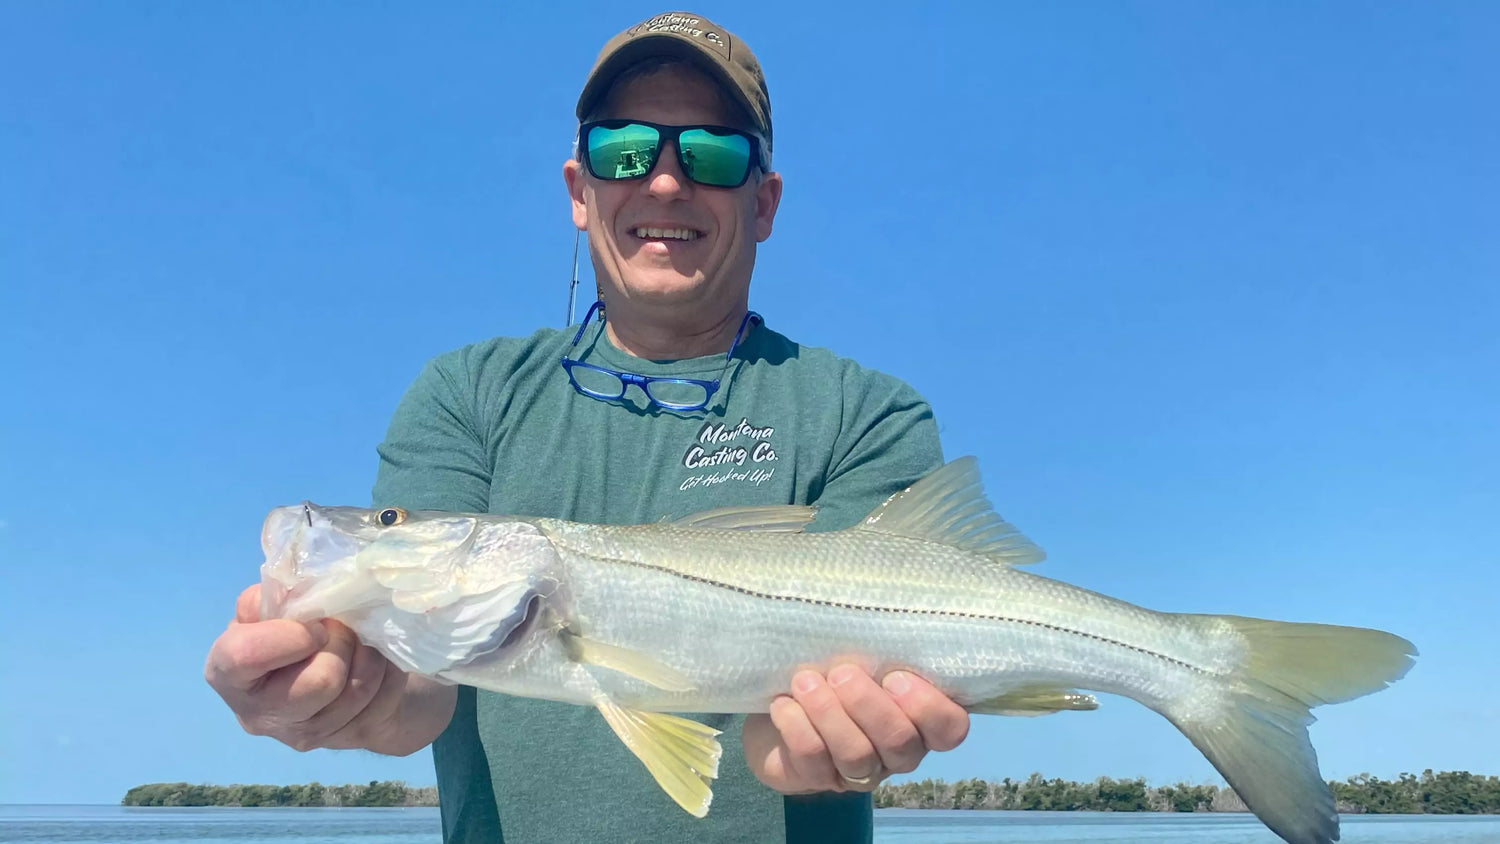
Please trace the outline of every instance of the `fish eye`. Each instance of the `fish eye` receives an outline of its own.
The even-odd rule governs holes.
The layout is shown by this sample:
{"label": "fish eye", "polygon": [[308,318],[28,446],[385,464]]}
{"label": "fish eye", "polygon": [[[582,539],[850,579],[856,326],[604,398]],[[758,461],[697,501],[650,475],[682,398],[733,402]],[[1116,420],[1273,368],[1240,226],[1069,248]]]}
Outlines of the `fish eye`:
{"label": "fish eye", "polygon": [[406,520],[408,514],[404,509],[396,507],[382,509],[377,515],[376,520],[381,526],[390,527],[401,523]]}

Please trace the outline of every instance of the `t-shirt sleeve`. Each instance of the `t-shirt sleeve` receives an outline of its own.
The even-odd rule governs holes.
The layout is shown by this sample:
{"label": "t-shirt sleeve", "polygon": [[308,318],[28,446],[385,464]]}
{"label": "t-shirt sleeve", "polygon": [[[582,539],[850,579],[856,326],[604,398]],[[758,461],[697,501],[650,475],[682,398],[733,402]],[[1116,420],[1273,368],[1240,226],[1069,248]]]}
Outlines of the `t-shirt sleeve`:
{"label": "t-shirt sleeve", "polygon": [[894,378],[867,372],[856,389],[845,391],[844,421],[822,490],[815,501],[820,510],[812,529],[819,531],[851,527],[889,497],[916,482],[942,464],[943,459],[936,421],[928,403],[910,386]]}
{"label": "t-shirt sleeve", "polygon": [[475,408],[475,393],[457,355],[446,355],[429,362],[399,402],[383,442],[378,446],[379,464],[372,496],[372,506],[400,506],[404,508],[482,513],[488,510],[491,473],[484,436]]}

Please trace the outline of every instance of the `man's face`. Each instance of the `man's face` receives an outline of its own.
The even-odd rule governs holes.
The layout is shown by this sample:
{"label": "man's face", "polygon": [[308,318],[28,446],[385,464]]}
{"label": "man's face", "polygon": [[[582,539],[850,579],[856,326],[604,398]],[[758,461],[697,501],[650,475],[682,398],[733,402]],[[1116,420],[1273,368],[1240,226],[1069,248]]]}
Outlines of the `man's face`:
{"label": "man's face", "polygon": [[[682,172],[674,144],[664,143],[655,168],[642,179],[611,182],[594,178],[578,161],[568,161],[563,172],[571,195],[574,224],[587,231],[597,280],[613,302],[620,296],[641,304],[704,307],[710,312],[741,305],[746,299],[757,244],[769,237],[781,192],[780,176],[772,173],[732,190],[693,184]],[[689,66],[670,66],[626,82],[614,90],[601,117],[605,119],[632,119],[670,125],[702,124],[735,125],[712,81]]]}

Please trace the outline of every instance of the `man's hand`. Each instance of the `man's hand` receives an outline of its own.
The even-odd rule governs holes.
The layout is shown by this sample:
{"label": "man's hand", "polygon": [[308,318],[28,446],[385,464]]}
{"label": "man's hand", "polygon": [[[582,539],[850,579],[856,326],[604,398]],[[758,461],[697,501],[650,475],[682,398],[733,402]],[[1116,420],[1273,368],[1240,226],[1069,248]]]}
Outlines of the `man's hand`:
{"label": "man's hand", "polygon": [[260,586],[252,586],[239,595],[235,618],[211,648],[205,668],[206,679],[230,707],[247,733],[272,737],[300,751],[316,748],[361,748],[392,755],[408,755],[431,743],[450,721],[456,700],[456,688],[404,673],[375,649],[361,645],[350,629],[333,619],[309,624],[282,619],[259,620]]}
{"label": "man's hand", "polygon": [[793,679],[791,696],[780,696],[772,703],[768,715],[749,715],[743,729],[743,743],[749,768],[767,786],[787,794],[821,791],[873,791],[888,774],[912,772],[928,752],[954,749],[968,734],[968,713],[926,681],[902,670],[885,675],[880,683],[858,667],[846,664],[833,668],[826,677],[814,671],[800,671]]}

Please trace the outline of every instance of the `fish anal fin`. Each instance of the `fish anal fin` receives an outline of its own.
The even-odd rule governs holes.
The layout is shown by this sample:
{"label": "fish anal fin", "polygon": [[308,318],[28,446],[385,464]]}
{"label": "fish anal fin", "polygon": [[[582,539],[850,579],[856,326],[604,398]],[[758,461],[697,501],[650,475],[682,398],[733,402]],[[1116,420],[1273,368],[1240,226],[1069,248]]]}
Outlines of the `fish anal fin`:
{"label": "fish anal fin", "polygon": [[568,630],[562,630],[560,635],[568,655],[574,662],[606,668],[625,674],[657,688],[672,692],[690,692],[696,687],[685,675],[650,656],[637,651],[587,638]]}
{"label": "fish anal fin", "polygon": [[792,505],[767,505],[763,506],[740,506],[717,508],[689,515],[669,522],[672,527],[690,529],[743,530],[766,532],[800,532],[813,520],[817,512],[816,506]]}
{"label": "fish anal fin", "polygon": [[717,777],[722,750],[717,738],[719,731],[693,720],[674,715],[628,709],[618,705],[605,694],[595,695],[595,704],[613,731],[646,767],[661,788],[680,806],[695,817],[706,817],[712,798],[712,780]]}
{"label": "fish anal fin", "polygon": [[966,706],[970,713],[1012,716],[1033,717],[1063,711],[1092,711],[1099,707],[1098,701],[1091,695],[1073,690],[1045,687],[1025,687],[997,697]]}
{"label": "fish anal fin", "polygon": [[985,496],[974,457],[963,457],[946,464],[906,489],[894,495],[874,510],[853,529],[878,532],[943,543],[993,560],[1003,565],[1020,565],[1038,562],[1045,557],[1044,552],[996,513]]}

